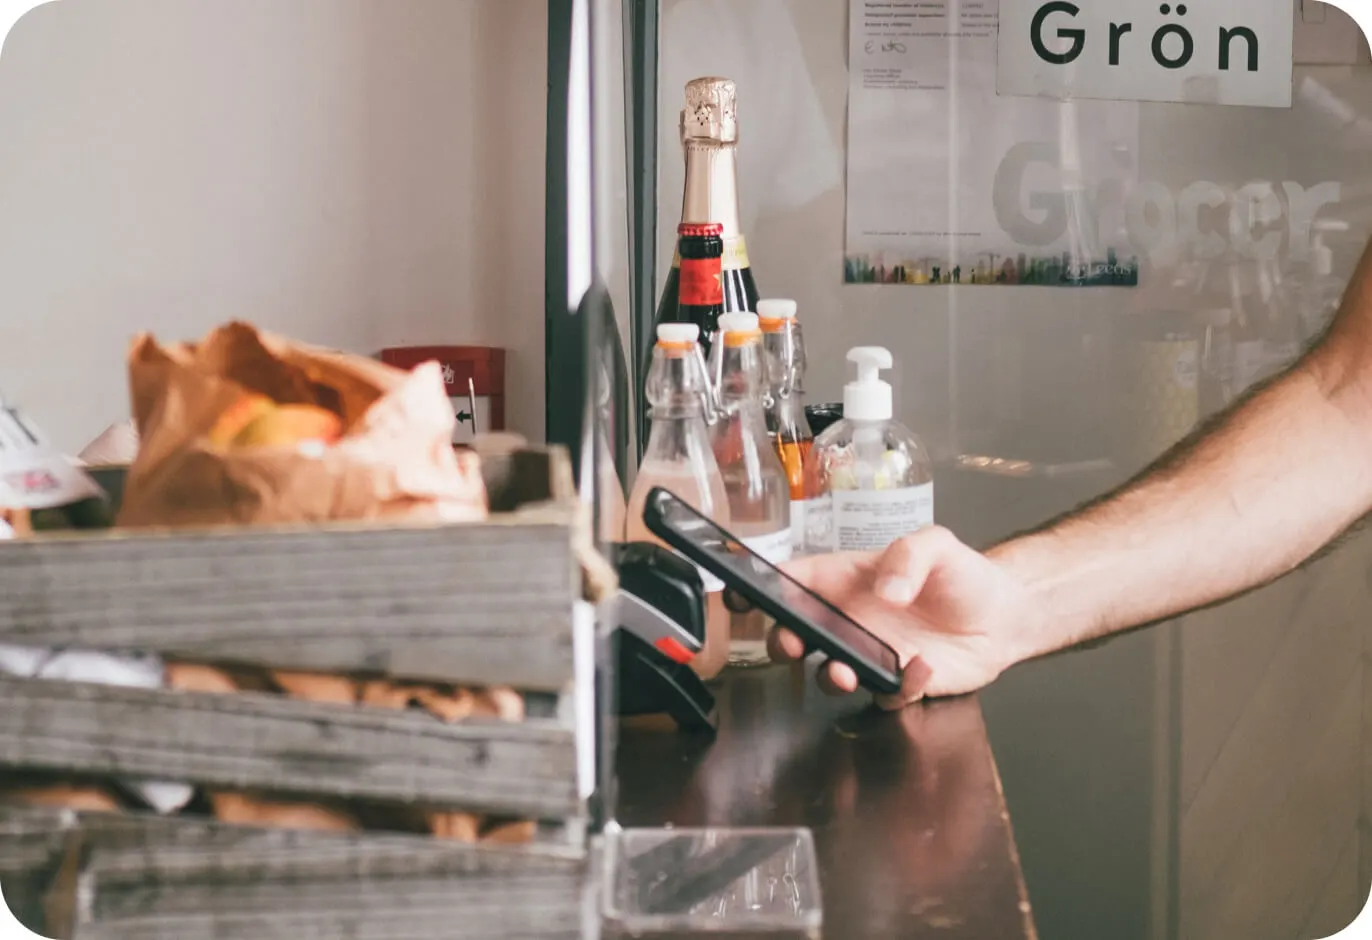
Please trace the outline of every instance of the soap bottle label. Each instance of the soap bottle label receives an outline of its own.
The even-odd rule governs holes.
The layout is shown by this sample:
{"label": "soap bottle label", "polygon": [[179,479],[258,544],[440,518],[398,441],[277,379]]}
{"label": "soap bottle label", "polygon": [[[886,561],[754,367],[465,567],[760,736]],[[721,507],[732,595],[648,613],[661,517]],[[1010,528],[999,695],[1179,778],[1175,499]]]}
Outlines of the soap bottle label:
{"label": "soap bottle label", "polygon": [[839,490],[832,493],[830,544],[838,551],[880,551],[902,538],[934,523],[934,486],[932,482],[922,486],[887,490]]}
{"label": "soap bottle label", "polygon": [[833,525],[832,500],[828,495],[804,501],[804,508],[800,514],[801,523],[803,527],[802,540],[804,554],[821,554],[830,553],[836,550]]}

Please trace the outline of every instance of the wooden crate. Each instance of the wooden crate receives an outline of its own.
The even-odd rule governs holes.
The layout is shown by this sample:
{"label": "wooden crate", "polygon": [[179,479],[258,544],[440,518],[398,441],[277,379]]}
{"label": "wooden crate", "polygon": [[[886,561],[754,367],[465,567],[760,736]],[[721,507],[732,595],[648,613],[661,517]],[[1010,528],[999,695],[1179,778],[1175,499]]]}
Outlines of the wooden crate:
{"label": "wooden crate", "polygon": [[596,911],[584,849],[544,844],[536,847],[473,846],[427,839],[379,834],[341,836],[224,826],[209,821],[82,816],[61,812],[0,808],[0,835],[7,850],[0,854],[0,879],[12,911],[45,936],[137,940],[181,940],[205,937],[221,940],[299,940],[303,937],[391,940],[427,940],[434,937],[581,939],[583,919]]}
{"label": "wooden crate", "polygon": [[0,643],[153,651],[185,661],[517,688],[525,697],[527,720],[442,722],[425,713],[318,704],[265,694],[212,695],[0,678],[0,773],[37,772],[79,779],[150,778],[291,797],[338,798],[538,820],[539,836],[528,846],[460,845],[416,836],[376,833],[342,836],[239,828],[196,817],[98,816],[14,808],[0,810],[0,878],[14,907],[44,920],[48,936],[94,937],[433,936],[576,936],[587,861],[579,750],[592,746],[578,725],[573,619],[582,590],[578,505],[565,452],[555,448],[486,456],[483,463],[494,516],[487,523],[383,529],[351,524],[306,528],[64,534],[0,544]]}

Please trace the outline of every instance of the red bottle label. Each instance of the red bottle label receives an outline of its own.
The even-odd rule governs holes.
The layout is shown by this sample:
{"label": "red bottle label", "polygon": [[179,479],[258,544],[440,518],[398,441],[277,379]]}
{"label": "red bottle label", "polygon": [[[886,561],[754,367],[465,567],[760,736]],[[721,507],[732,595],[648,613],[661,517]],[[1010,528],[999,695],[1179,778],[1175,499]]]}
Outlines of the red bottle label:
{"label": "red bottle label", "polygon": [[713,306],[722,305],[724,301],[721,258],[711,259],[682,259],[680,264],[679,281],[679,304],[687,306]]}

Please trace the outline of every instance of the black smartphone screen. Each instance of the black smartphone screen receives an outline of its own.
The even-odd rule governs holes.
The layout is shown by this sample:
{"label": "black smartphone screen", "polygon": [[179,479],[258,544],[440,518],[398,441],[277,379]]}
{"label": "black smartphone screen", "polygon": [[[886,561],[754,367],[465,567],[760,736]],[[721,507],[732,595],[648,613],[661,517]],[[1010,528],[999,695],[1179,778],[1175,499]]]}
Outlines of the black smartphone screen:
{"label": "black smartphone screen", "polygon": [[898,655],[892,648],[827,601],[818,596],[747,548],[742,542],[667,490],[657,488],[650,493],[645,508],[645,523],[654,534],[723,581],[729,587],[826,654],[854,668],[863,684],[873,691],[892,695],[900,690],[901,669]]}

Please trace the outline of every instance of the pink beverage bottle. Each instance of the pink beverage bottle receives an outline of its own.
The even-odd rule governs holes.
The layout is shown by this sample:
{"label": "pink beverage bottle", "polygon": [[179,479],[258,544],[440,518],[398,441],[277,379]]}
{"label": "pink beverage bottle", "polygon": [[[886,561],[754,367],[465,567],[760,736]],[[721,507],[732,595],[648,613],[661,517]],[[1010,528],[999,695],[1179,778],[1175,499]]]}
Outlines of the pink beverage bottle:
{"label": "pink beverage bottle", "polygon": [[[738,312],[725,314],[719,318],[720,340],[712,349],[712,372],[717,378],[716,397],[720,411],[713,429],[713,443],[729,505],[732,532],[749,548],[773,564],[780,564],[792,556],[790,487],[785,470],[767,431],[764,397],[763,339],[757,314]],[[771,622],[767,616],[726,592],[724,600],[731,613],[729,666],[747,668],[770,664],[765,642]]]}
{"label": "pink beverage bottle", "polygon": [[[729,529],[728,502],[721,473],[712,448],[709,423],[714,414],[705,363],[699,345],[699,327],[690,323],[667,323],[659,325],[645,392],[651,408],[651,427],[648,441],[628,504],[627,539],[662,543],[644,526],[643,513],[649,491],[658,486],[666,489],[721,526]],[[703,680],[716,677],[728,663],[731,615],[724,603],[722,582],[702,569],[701,574],[707,594],[705,646],[690,665]]]}

